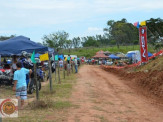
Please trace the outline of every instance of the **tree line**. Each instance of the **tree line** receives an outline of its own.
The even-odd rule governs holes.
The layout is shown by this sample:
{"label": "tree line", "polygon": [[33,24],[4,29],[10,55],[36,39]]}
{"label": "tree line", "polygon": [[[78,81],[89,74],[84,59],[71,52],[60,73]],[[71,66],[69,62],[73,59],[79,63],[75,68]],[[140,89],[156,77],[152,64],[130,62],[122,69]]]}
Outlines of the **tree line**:
{"label": "tree line", "polygon": [[[43,45],[54,48],[67,49],[83,47],[97,47],[109,45],[117,45],[118,49],[120,45],[128,45],[139,44],[139,35],[138,28],[136,28],[133,24],[128,22],[125,18],[122,19],[117,21],[113,20],[108,20],[107,23],[106,27],[103,29],[104,33],[103,35],[99,35],[82,37],[75,37],[71,39],[69,39],[69,33],[68,33],[64,31],[60,31],[46,35],[45,34],[42,38],[43,42]],[[163,44],[163,19],[159,18],[153,19],[155,18],[150,18],[152,19],[146,20],[147,24],[147,33],[148,43],[150,43],[155,49],[162,48]],[[8,37],[6,36],[0,36],[0,41],[5,40],[16,36],[14,35],[12,35]]]}
{"label": "tree line", "polygon": [[[58,31],[58,32],[47,35],[44,35],[42,39],[43,39],[43,43],[44,45],[56,48],[68,49],[70,48],[89,47],[97,47],[109,45],[117,45],[118,49],[120,45],[128,45],[139,44],[139,33],[138,28],[136,28],[133,24],[128,22],[125,18],[122,19],[118,21],[110,20],[107,22],[107,26],[103,29],[104,33],[103,35],[99,35],[82,37],[74,37],[73,39],[69,39],[69,35],[67,32],[63,31]],[[163,19],[159,18],[156,19],[152,18],[148,20],[146,20],[147,24],[147,31],[148,43],[152,44],[155,48],[162,47],[163,37]]]}

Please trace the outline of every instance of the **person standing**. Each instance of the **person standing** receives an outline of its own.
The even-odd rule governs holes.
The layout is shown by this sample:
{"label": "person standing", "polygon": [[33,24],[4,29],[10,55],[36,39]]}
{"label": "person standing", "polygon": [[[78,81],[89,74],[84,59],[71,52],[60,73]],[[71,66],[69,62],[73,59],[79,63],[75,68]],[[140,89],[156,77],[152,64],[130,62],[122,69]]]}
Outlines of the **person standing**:
{"label": "person standing", "polygon": [[71,66],[71,59],[70,55],[68,55],[67,60],[67,66],[68,74],[70,74]]}
{"label": "person standing", "polygon": [[78,65],[76,57],[75,57],[74,61],[75,67],[75,73],[78,73]]}
{"label": "person standing", "polygon": [[14,73],[16,70],[17,69],[16,65],[17,61],[16,56],[15,54],[13,57],[11,69],[13,74],[14,74]]}
{"label": "person standing", "polygon": [[59,61],[59,66],[62,71],[63,65],[63,60],[61,58]]}
{"label": "person standing", "polygon": [[21,104],[20,109],[23,109],[24,105],[24,100],[28,99],[27,98],[27,89],[26,78],[26,74],[32,73],[32,70],[31,69],[29,70],[25,68],[22,68],[22,64],[21,62],[17,62],[16,64],[17,68],[17,71],[14,72],[14,80],[13,78],[14,82],[13,91],[16,91],[16,99],[17,97],[18,101],[21,101]]}

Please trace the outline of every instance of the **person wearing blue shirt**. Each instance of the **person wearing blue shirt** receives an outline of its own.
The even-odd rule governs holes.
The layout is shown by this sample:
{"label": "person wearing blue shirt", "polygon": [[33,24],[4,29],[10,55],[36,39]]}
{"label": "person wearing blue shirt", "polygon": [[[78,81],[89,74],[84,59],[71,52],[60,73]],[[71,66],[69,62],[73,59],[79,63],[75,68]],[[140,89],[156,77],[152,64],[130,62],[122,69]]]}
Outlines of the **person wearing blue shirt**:
{"label": "person wearing blue shirt", "polygon": [[21,100],[21,109],[22,109],[24,104],[24,100],[28,99],[27,98],[27,89],[26,78],[26,74],[32,73],[32,70],[29,70],[25,68],[22,68],[22,66],[21,62],[17,62],[19,63],[16,63],[17,69],[18,70],[14,72],[14,83],[13,90],[16,91],[16,98],[19,100]]}

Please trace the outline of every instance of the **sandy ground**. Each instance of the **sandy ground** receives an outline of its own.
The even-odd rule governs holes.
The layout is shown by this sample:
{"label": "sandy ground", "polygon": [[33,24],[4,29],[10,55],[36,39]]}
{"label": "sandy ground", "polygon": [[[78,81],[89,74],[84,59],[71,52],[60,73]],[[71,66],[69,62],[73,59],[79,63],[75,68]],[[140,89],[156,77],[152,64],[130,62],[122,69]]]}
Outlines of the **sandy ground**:
{"label": "sandy ground", "polygon": [[124,83],[125,81],[114,75],[101,69],[100,67],[96,66],[85,65],[80,68],[77,78],[77,82],[74,88],[72,93],[72,97],[70,99],[77,107],[70,109],[68,113],[68,121],[71,122],[91,122],[89,121],[98,122],[163,122],[163,110],[157,106],[154,105],[150,103],[149,99],[147,99],[143,96],[139,94],[138,94]]}

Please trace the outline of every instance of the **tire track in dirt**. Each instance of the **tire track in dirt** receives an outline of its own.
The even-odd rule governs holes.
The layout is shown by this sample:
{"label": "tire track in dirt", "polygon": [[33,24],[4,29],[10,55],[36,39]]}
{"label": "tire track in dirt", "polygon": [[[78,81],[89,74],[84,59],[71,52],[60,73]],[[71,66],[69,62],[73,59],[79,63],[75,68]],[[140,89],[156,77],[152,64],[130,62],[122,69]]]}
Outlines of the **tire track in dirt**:
{"label": "tire track in dirt", "polygon": [[121,122],[162,122],[163,118],[163,110],[160,109],[155,106],[154,106],[144,97],[135,93],[135,91],[130,88],[126,85],[125,85],[123,80],[114,75],[107,72],[101,69],[97,66],[83,65],[80,69],[77,80],[77,83],[74,88],[70,100],[72,103],[77,105],[77,107],[73,108],[70,109],[68,113],[68,121],[71,122],[88,122],[93,121],[98,122],[102,121]]}

